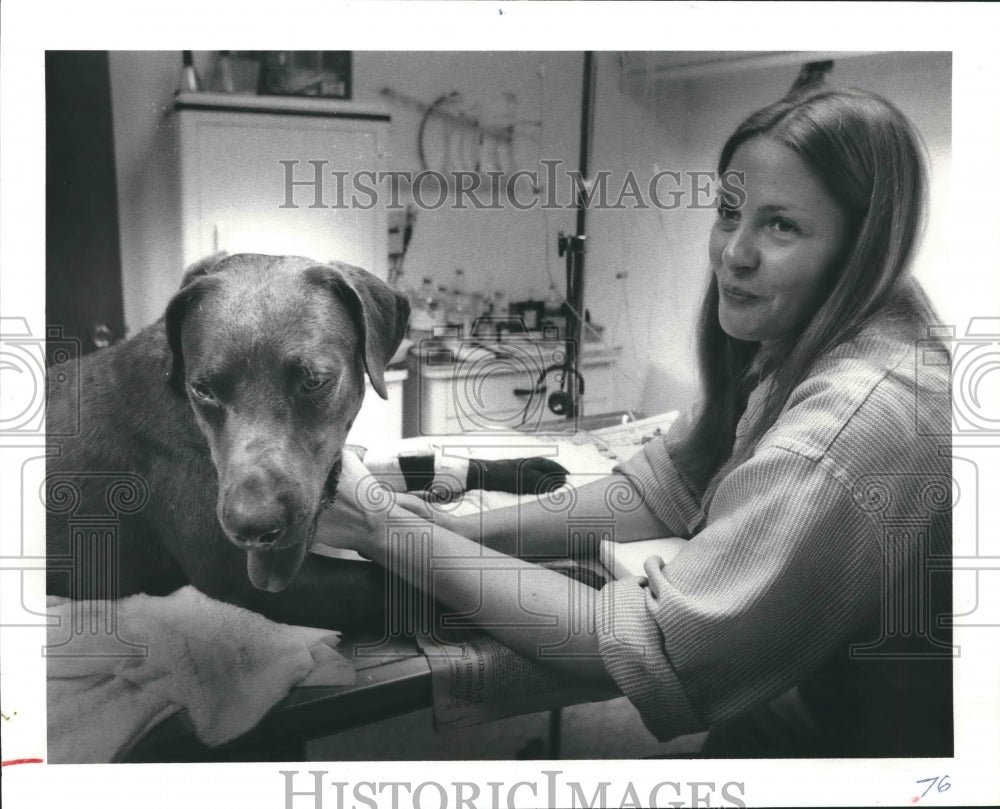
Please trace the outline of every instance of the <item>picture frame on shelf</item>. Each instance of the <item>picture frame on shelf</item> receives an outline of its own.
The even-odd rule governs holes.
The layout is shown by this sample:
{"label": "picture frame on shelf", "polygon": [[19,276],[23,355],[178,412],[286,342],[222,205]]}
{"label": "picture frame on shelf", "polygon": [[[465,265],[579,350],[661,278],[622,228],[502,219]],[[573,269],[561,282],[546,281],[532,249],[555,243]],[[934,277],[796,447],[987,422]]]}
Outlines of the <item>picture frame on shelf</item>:
{"label": "picture frame on shelf", "polygon": [[352,51],[261,51],[260,55],[261,69],[258,90],[259,95],[300,96],[349,100],[352,98]]}

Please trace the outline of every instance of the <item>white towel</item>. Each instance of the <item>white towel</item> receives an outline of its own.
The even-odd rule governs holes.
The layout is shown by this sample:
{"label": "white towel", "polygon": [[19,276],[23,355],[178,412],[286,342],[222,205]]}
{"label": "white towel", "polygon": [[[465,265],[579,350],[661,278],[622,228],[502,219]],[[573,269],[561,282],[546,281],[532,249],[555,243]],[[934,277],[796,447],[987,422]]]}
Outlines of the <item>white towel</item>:
{"label": "white towel", "polygon": [[[189,585],[166,597],[134,596],[117,601],[72,602],[66,599],[50,599],[49,612],[60,620],[48,630],[48,760],[52,763],[97,763],[118,760],[147,732],[167,716],[186,708],[199,738],[205,744],[218,745],[251,730],[293,686],[305,680],[326,685],[354,683],[353,665],[332,649],[340,636],[327,630],[276,624],[257,614],[210,598]],[[89,631],[72,631],[82,620]],[[107,630],[116,621],[117,632]]]}

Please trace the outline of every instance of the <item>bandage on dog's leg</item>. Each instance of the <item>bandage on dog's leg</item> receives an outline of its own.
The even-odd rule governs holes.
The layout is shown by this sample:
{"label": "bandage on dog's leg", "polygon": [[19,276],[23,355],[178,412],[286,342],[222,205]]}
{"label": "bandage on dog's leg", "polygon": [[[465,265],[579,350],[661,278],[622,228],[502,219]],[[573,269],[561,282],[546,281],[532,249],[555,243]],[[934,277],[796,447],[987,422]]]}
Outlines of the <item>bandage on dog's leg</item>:
{"label": "bandage on dog's leg", "polygon": [[517,494],[543,494],[558,488],[565,484],[568,472],[563,466],[547,458],[536,457],[491,461],[470,459],[466,488],[507,492]]}
{"label": "bandage on dog's leg", "polygon": [[518,494],[540,495],[557,489],[566,483],[568,471],[558,463],[548,458],[537,457],[496,460],[470,459],[455,453],[438,450],[387,455],[380,455],[370,452],[364,458],[365,465],[376,478],[396,491],[425,492],[443,498],[456,497],[464,492],[478,489]]}
{"label": "bandage on dog's leg", "polygon": [[404,482],[406,491],[411,492],[423,490],[433,485],[436,471],[435,464],[435,457],[433,453],[412,455],[406,454],[398,456],[398,463]]}

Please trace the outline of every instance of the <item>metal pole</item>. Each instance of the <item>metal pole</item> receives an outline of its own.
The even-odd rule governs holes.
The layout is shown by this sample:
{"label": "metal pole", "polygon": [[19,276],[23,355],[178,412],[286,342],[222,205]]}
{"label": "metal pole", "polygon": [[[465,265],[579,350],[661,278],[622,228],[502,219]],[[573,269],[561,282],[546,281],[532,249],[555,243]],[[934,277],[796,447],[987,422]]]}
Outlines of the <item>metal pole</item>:
{"label": "metal pole", "polygon": [[[566,271],[567,301],[570,307],[567,320],[566,349],[566,374],[571,403],[566,413],[568,418],[575,417],[579,413],[578,399],[581,377],[579,373],[580,356],[582,352],[584,321],[584,263],[586,240],[586,202],[585,189],[578,187],[576,195],[576,235],[560,239],[560,253],[565,252],[567,260]],[[593,51],[585,51],[584,55],[581,112],[579,170],[581,181],[586,182],[589,176],[589,163],[593,137],[596,82],[596,61]]]}
{"label": "metal pole", "polygon": [[[589,172],[589,161],[593,138],[594,115],[596,82],[596,65],[593,52],[587,50],[584,54],[583,75],[583,84],[581,106],[580,157],[580,174],[583,179],[587,179]],[[577,236],[584,237],[586,228],[586,208],[580,204],[581,196],[578,189]]]}

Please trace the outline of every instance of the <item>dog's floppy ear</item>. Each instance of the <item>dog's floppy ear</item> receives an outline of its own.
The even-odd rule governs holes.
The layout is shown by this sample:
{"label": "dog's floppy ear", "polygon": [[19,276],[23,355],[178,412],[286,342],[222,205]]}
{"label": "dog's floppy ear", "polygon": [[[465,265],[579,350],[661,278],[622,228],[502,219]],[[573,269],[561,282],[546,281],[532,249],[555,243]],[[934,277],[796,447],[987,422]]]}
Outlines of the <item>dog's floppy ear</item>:
{"label": "dog's floppy ear", "polygon": [[410,309],[408,299],[392,286],[362,269],[338,262],[310,267],[305,273],[307,281],[330,289],[347,304],[357,322],[364,346],[364,364],[374,390],[383,399],[388,399],[384,378],[385,368],[405,335]]}
{"label": "dog's floppy ear", "polygon": [[169,302],[164,318],[167,340],[171,355],[171,365],[168,377],[171,386],[179,393],[184,394],[183,354],[181,344],[181,326],[184,315],[191,304],[205,294],[208,284],[204,279],[217,271],[219,263],[228,254],[220,252],[192,264],[185,272],[180,289]]}
{"label": "dog's floppy ear", "polygon": [[192,264],[186,269],[181,282],[180,289],[182,290],[188,286],[195,280],[199,278],[213,273],[217,271],[219,263],[228,256],[228,253],[221,251],[204,258]]}

